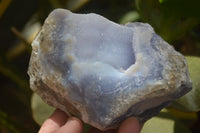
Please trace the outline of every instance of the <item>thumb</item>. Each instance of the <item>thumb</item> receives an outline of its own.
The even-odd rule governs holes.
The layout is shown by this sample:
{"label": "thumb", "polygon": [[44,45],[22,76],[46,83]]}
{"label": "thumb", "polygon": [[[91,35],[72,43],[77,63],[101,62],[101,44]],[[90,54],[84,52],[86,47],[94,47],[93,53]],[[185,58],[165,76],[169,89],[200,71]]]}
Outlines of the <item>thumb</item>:
{"label": "thumb", "polygon": [[132,117],[131,117],[127,119],[120,125],[120,126],[118,130],[118,133],[139,133],[141,129],[141,125],[140,125],[138,120],[136,118]]}

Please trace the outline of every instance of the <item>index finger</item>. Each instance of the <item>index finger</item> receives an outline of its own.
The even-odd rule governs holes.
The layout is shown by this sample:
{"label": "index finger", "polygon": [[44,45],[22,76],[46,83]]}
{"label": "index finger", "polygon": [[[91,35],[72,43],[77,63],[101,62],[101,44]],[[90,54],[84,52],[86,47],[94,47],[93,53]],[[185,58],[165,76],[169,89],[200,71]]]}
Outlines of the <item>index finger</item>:
{"label": "index finger", "polygon": [[68,118],[67,114],[64,112],[58,109],[56,109],[54,113],[43,123],[39,131],[39,133],[49,133],[54,131],[58,129],[65,124]]}
{"label": "index finger", "polygon": [[140,133],[140,131],[142,127],[137,119],[133,117],[129,117],[131,118],[126,119],[120,126],[118,130],[118,133]]}

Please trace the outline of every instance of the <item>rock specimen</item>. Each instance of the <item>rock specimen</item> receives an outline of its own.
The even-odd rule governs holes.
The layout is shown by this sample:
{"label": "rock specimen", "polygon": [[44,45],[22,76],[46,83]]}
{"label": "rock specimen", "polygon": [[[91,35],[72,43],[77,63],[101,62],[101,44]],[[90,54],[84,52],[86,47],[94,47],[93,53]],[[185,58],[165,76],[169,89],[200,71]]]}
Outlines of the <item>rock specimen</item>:
{"label": "rock specimen", "polygon": [[33,91],[39,94],[46,103],[62,110],[71,115],[78,117],[87,123],[102,130],[116,128],[122,121],[131,116],[135,116],[140,122],[144,122],[148,119],[157,114],[160,110],[168,105],[171,100],[178,98],[187,93],[192,87],[185,58],[154,32],[153,28],[149,24],[141,23],[129,23],[125,25],[121,25],[114,23],[103,17],[96,14],[74,14],[67,10],[60,9],[56,9],[47,18],[41,30],[31,45],[33,49],[28,73],[30,77],[30,85]]}

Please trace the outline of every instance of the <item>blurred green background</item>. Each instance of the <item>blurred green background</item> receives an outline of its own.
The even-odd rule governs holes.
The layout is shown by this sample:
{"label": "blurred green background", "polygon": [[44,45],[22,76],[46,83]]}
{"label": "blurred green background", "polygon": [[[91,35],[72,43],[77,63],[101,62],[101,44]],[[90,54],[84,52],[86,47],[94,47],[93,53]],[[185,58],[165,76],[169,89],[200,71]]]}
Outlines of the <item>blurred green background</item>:
{"label": "blurred green background", "polygon": [[193,90],[182,98],[173,102],[171,106],[161,111],[159,115],[148,121],[144,126],[142,133],[199,133],[200,131],[200,57],[200,4],[199,0],[0,0],[0,133],[33,133],[37,132],[40,126],[39,126],[44,120],[54,110],[44,103],[29,89],[29,79],[27,72],[31,50],[31,43],[37,33],[40,29],[42,24],[49,13],[56,8],[65,8],[77,13],[97,13],[115,22],[122,24],[136,21],[149,23],[154,27],[155,31],[174,47],[178,51],[185,55],[188,62],[190,72],[193,83]]}

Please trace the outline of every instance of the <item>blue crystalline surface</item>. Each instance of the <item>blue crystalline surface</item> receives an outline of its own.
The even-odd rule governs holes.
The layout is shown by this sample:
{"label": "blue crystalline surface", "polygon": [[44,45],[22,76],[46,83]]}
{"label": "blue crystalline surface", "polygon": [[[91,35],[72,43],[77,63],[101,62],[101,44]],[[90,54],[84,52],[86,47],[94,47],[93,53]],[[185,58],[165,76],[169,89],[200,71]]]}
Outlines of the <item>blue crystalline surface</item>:
{"label": "blue crystalline surface", "polygon": [[[145,92],[151,90],[154,96],[154,84],[159,81],[159,85],[165,84],[163,72],[166,67],[165,65],[168,60],[168,55],[165,51],[173,51],[171,47],[163,41],[163,39],[155,33],[150,25],[141,23],[132,23],[125,26],[116,24],[98,15],[93,14],[79,15],[68,12],[66,16],[55,15],[58,22],[56,25],[56,29],[51,36],[52,42],[45,38],[43,39],[53,44],[53,50],[48,53],[42,53],[39,55],[43,67],[61,73],[61,85],[58,85],[58,92],[59,90],[59,86],[64,87],[67,93],[67,98],[64,100],[58,100],[62,102],[69,98],[72,103],[70,105],[77,103],[84,106],[91,123],[96,123],[105,128],[109,126],[117,125],[126,118],[131,116],[135,116],[142,122],[157,114],[161,109],[169,104],[171,100],[180,96],[188,91],[187,85],[185,85],[186,91],[179,92],[179,90],[173,94],[164,96],[164,98],[157,95],[154,97],[143,96]],[[125,108],[125,109],[117,105],[118,103],[123,104],[121,101],[129,102]],[[138,103],[137,99],[129,99],[130,95],[135,95],[140,98]],[[113,112],[113,110],[118,110],[119,113]],[[47,74],[52,73],[47,70]],[[105,119],[109,119],[108,124]],[[40,45],[44,45],[42,41]],[[123,113],[119,111],[123,109]],[[75,115],[74,112],[69,112]],[[149,107],[146,106],[148,103]],[[159,94],[163,96],[164,94]]]}

